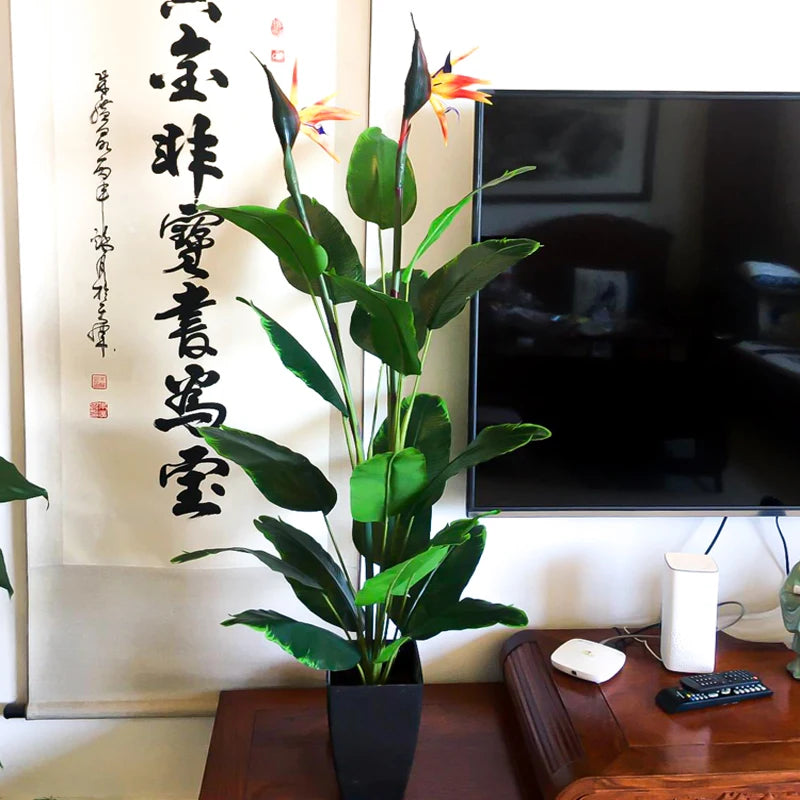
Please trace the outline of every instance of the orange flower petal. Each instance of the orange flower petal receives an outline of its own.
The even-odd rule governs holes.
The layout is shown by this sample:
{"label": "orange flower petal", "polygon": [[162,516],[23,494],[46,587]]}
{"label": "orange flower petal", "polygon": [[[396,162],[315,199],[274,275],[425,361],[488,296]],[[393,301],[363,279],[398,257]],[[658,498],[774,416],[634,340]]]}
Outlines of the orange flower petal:
{"label": "orange flower petal", "polygon": [[295,60],[289,98],[291,103],[297,108],[298,100],[298,65],[297,60]]}
{"label": "orange flower petal", "polygon": [[437,97],[432,94],[429,101],[435,112],[439,122],[445,144],[447,144],[448,138],[448,129],[446,115],[446,108],[443,102]]}

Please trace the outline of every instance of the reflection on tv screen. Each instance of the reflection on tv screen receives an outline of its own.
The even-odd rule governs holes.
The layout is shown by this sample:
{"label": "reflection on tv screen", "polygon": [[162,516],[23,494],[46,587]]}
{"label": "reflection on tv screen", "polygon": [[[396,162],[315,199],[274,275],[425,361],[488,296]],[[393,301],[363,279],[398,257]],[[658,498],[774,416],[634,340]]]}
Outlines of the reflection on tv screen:
{"label": "reflection on tv screen", "polygon": [[477,181],[482,183],[516,166],[535,164],[538,169],[481,194],[476,200],[474,237],[523,236],[539,240],[544,247],[483,289],[473,306],[472,436],[490,424],[525,421],[548,426],[553,436],[474,470],[470,480],[469,509],[611,510],[672,509],[704,511],[758,509],[764,502],[800,507],[800,98],[785,96],[554,93],[501,91],[494,94],[492,106],[479,107],[476,128]]}

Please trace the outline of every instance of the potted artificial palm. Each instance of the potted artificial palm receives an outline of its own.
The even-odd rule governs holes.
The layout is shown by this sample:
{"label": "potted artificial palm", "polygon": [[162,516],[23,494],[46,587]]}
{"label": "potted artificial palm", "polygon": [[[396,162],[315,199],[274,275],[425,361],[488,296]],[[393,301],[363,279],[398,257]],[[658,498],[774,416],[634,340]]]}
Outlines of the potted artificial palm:
{"label": "potted artificial palm", "polygon": [[[459,519],[432,533],[431,511],[451,476],[550,434],[534,423],[486,427],[462,452],[451,456],[451,424],[444,399],[418,390],[432,334],[457,316],[480,288],[540,246],[529,239],[502,239],[472,244],[430,275],[420,268],[426,253],[473,195],[474,191],[435,218],[408,264],[402,261],[402,228],[416,210],[416,183],[407,152],[412,117],[430,101],[446,134],[446,100],[461,97],[487,102],[488,95],[471,87],[482,82],[453,72],[454,58],[431,76],[416,28],[398,142],[373,127],[362,132],[350,157],[345,188],[353,211],[362,219],[392,233],[391,257],[385,259],[381,245],[380,277],[370,285],[351,238],[330,211],[302,193],[291,150],[300,130],[327,149],[321,122],[352,118],[353,113],[321,103],[297,109],[296,75],[288,98],[264,65],[272,101],[274,127],[281,145],[288,196],[278,208],[247,206],[208,209],[258,238],[276,256],[287,282],[308,296],[316,310],[331,354],[327,371],[278,321],[252,301],[237,297],[255,313],[284,365],[340,414],[352,469],[350,484],[351,535],[362,562],[359,575],[349,575],[328,516],[338,499],[333,485],[309,459],[259,434],[226,427],[200,428],[201,435],[219,454],[241,466],[264,496],[280,508],[323,514],[336,554],[336,559],[306,533],[273,516],[259,516],[253,524],[276,552],[238,548],[217,548],[185,553],[172,560],[181,563],[229,550],[249,553],[286,578],[300,601],[323,621],[344,633],[292,619],[275,610],[253,609],[236,614],[222,624],[251,626],[311,668],[328,671],[329,723],[338,778],[344,800],[402,798],[407,781],[419,726],[422,680],[416,643],[445,631],[527,623],[525,612],[511,606],[461,596],[481,557],[487,533],[479,518]],[[348,333],[361,350],[378,358],[381,365],[374,419],[386,412],[382,424],[366,426],[359,414],[344,353],[340,309],[354,303]],[[533,167],[524,167],[490,182],[495,185]]]}

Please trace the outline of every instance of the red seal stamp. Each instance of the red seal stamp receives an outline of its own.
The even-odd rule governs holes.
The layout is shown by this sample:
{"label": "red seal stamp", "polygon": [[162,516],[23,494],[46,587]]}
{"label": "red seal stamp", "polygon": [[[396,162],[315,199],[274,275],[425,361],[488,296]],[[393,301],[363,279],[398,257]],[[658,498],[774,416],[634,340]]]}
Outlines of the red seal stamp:
{"label": "red seal stamp", "polygon": [[270,29],[273,36],[278,36],[284,31],[284,26],[280,19],[276,17],[272,21]]}
{"label": "red seal stamp", "polygon": [[281,63],[285,62],[285,50],[277,50],[273,49],[271,52],[271,61],[277,63]]}
{"label": "red seal stamp", "polygon": [[89,403],[89,417],[95,419],[104,419],[108,418],[108,404],[104,401],[94,401]]}
{"label": "red seal stamp", "polygon": [[107,374],[91,374],[91,388],[95,390],[106,390],[108,386]]}

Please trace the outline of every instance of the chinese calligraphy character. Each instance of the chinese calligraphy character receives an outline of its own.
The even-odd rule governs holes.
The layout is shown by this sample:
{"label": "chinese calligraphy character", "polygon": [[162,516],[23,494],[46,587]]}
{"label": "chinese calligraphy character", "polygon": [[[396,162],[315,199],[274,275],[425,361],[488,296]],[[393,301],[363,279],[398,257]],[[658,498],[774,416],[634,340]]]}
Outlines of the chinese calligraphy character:
{"label": "chinese calligraphy character", "polygon": [[[177,502],[172,509],[174,515],[178,516],[190,514],[191,518],[219,514],[222,509],[214,502],[203,502],[201,485],[210,475],[227,476],[230,470],[228,463],[221,458],[208,458],[209,450],[201,445],[197,445],[178,452],[183,461],[179,464],[166,464],[160,469],[159,482],[161,487],[166,488],[168,481],[178,475],[177,483],[185,488],[176,497]],[[210,485],[211,490],[219,496],[224,496],[225,490],[223,486],[215,482]],[[207,470],[198,469],[207,464]]]}

